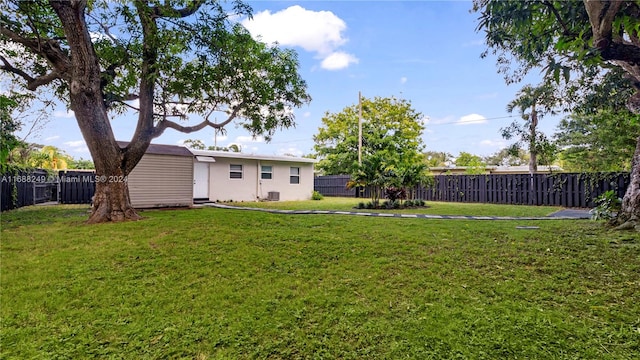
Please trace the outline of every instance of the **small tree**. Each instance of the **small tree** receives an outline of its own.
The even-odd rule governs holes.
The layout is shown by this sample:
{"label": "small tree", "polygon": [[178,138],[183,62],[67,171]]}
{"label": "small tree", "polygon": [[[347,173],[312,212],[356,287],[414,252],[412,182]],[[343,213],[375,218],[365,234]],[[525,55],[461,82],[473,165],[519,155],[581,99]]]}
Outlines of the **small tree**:
{"label": "small tree", "polygon": [[379,154],[373,154],[364,159],[363,160],[361,165],[356,166],[356,171],[351,174],[351,178],[346,187],[349,189],[361,187],[367,187],[370,189],[371,199],[374,205],[378,203],[384,189],[395,175],[392,167],[387,164],[383,155]]}
{"label": "small tree", "polygon": [[465,173],[470,174],[480,174],[484,173],[485,169],[485,165],[483,162],[481,157],[467,152],[461,152],[458,156],[455,161],[455,166],[466,167]]}
{"label": "small tree", "polygon": [[[377,97],[373,99],[362,98],[362,160],[373,155],[383,155],[388,165],[398,165],[402,162],[419,162],[421,150],[423,146],[421,137],[424,126],[422,122],[423,116],[412,108],[409,101],[401,99]],[[358,161],[359,110],[358,105],[352,105],[335,114],[326,113],[322,120],[323,125],[314,137],[316,156],[319,161],[316,168],[326,175],[352,174],[357,171]]]}
{"label": "small tree", "polygon": [[416,189],[418,185],[427,186],[433,182],[433,177],[428,175],[428,168],[425,163],[415,163],[413,164],[409,164],[399,170],[399,176],[402,180],[401,183],[403,187],[409,189],[409,193],[408,195],[411,200],[416,199]]}
{"label": "small tree", "polygon": [[554,88],[548,84],[544,84],[537,87],[533,87],[529,85],[524,86],[517,95],[517,98],[508,104],[507,111],[511,113],[516,109],[519,110],[521,117],[524,121],[524,126],[514,121],[509,127],[501,129],[503,138],[509,140],[515,137],[518,141],[514,144],[513,149],[518,149],[521,145],[526,145],[529,151],[529,171],[532,175],[537,172],[538,158],[540,156],[544,158],[547,165],[550,164],[550,158],[553,158],[553,151],[554,147],[544,134],[538,131],[539,120],[547,113],[555,114],[554,109],[559,102],[555,95]]}

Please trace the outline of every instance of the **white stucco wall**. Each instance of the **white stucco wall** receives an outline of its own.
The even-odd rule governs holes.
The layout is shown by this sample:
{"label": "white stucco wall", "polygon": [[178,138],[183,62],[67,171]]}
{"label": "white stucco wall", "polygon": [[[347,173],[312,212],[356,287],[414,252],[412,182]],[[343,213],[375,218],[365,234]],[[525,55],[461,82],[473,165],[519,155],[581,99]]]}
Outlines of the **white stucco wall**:
{"label": "white stucco wall", "polygon": [[[313,169],[313,164],[270,161],[260,161],[260,166],[272,166],[273,172],[272,179],[259,179],[259,198],[267,198],[269,192],[274,191],[280,193],[280,201],[305,200],[310,199],[314,188]],[[300,184],[290,184],[290,167],[298,167],[300,170]]]}
{"label": "white stucco wall", "polygon": [[[299,162],[234,158],[227,158],[215,156],[215,163],[210,163],[209,200],[214,201],[255,201],[267,198],[270,191],[279,192],[280,201],[299,200],[310,199],[313,191],[313,163]],[[230,164],[243,165],[243,179],[230,179]],[[290,184],[290,167],[300,167],[300,184]],[[260,179],[262,165],[272,167],[272,179]]]}

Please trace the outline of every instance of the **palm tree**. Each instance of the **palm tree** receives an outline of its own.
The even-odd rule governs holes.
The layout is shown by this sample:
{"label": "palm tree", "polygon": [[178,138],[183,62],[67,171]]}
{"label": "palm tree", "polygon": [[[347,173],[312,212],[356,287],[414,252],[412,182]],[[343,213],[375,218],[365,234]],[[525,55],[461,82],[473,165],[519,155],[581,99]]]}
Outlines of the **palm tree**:
{"label": "palm tree", "polygon": [[416,187],[419,185],[426,185],[433,181],[433,178],[427,175],[428,167],[425,163],[414,163],[405,166],[399,170],[399,175],[401,179],[401,185],[404,187],[409,189],[409,198],[412,200],[416,198]]}
{"label": "palm tree", "polygon": [[26,154],[25,159],[28,165],[34,167],[55,170],[62,170],[68,168],[68,163],[72,161],[71,157],[62,150],[54,146],[46,145],[48,146],[41,146],[36,145],[28,148]]}
{"label": "palm tree", "polygon": [[[539,142],[544,142],[544,137],[539,134],[537,130],[539,119],[546,113],[554,114],[553,108],[557,105],[559,101],[554,92],[555,89],[550,84],[543,84],[537,87],[529,85],[524,86],[517,94],[517,98],[510,102],[507,106],[507,110],[510,114],[515,108],[519,109],[520,115],[525,121],[525,126],[527,130],[522,129],[519,125],[514,122],[509,128],[502,129],[502,134],[504,138],[509,139],[516,134],[520,135],[521,141],[527,142],[530,154],[529,159],[529,172],[532,174],[537,172],[537,157],[544,145],[546,145]],[[529,114],[526,110],[530,110]]]}
{"label": "palm tree", "polygon": [[362,164],[357,166],[357,170],[352,174],[351,179],[347,184],[347,188],[350,189],[360,187],[369,187],[371,191],[371,195],[372,203],[377,204],[383,189],[389,182],[390,178],[392,178],[394,174],[391,168],[386,163],[383,156],[377,153],[366,157],[362,160]]}

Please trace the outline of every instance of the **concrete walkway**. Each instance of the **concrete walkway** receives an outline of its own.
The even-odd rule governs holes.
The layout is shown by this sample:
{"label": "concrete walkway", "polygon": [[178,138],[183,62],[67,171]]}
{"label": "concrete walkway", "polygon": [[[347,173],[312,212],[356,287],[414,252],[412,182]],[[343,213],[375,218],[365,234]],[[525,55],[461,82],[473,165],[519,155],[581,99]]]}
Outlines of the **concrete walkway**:
{"label": "concrete walkway", "polygon": [[270,213],[294,215],[313,214],[330,214],[377,217],[409,218],[432,219],[447,219],[470,220],[564,220],[589,219],[590,217],[588,210],[576,209],[565,209],[544,217],[520,217],[488,216],[469,216],[447,215],[411,214],[401,214],[365,212],[347,211],[307,210],[285,210],[232,206],[219,203],[207,202],[199,205],[204,206],[226,209],[257,211]]}

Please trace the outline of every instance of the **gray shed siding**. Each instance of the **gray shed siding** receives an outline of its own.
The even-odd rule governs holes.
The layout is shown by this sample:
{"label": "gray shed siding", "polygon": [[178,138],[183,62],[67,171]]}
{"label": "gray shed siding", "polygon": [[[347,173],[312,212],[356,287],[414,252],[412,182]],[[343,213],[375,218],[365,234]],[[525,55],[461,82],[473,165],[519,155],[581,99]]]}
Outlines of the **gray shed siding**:
{"label": "gray shed siding", "polygon": [[189,206],[193,205],[193,157],[162,154],[152,154],[147,152],[128,177],[128,181],[131,203],[136,208],[168,207]]}

